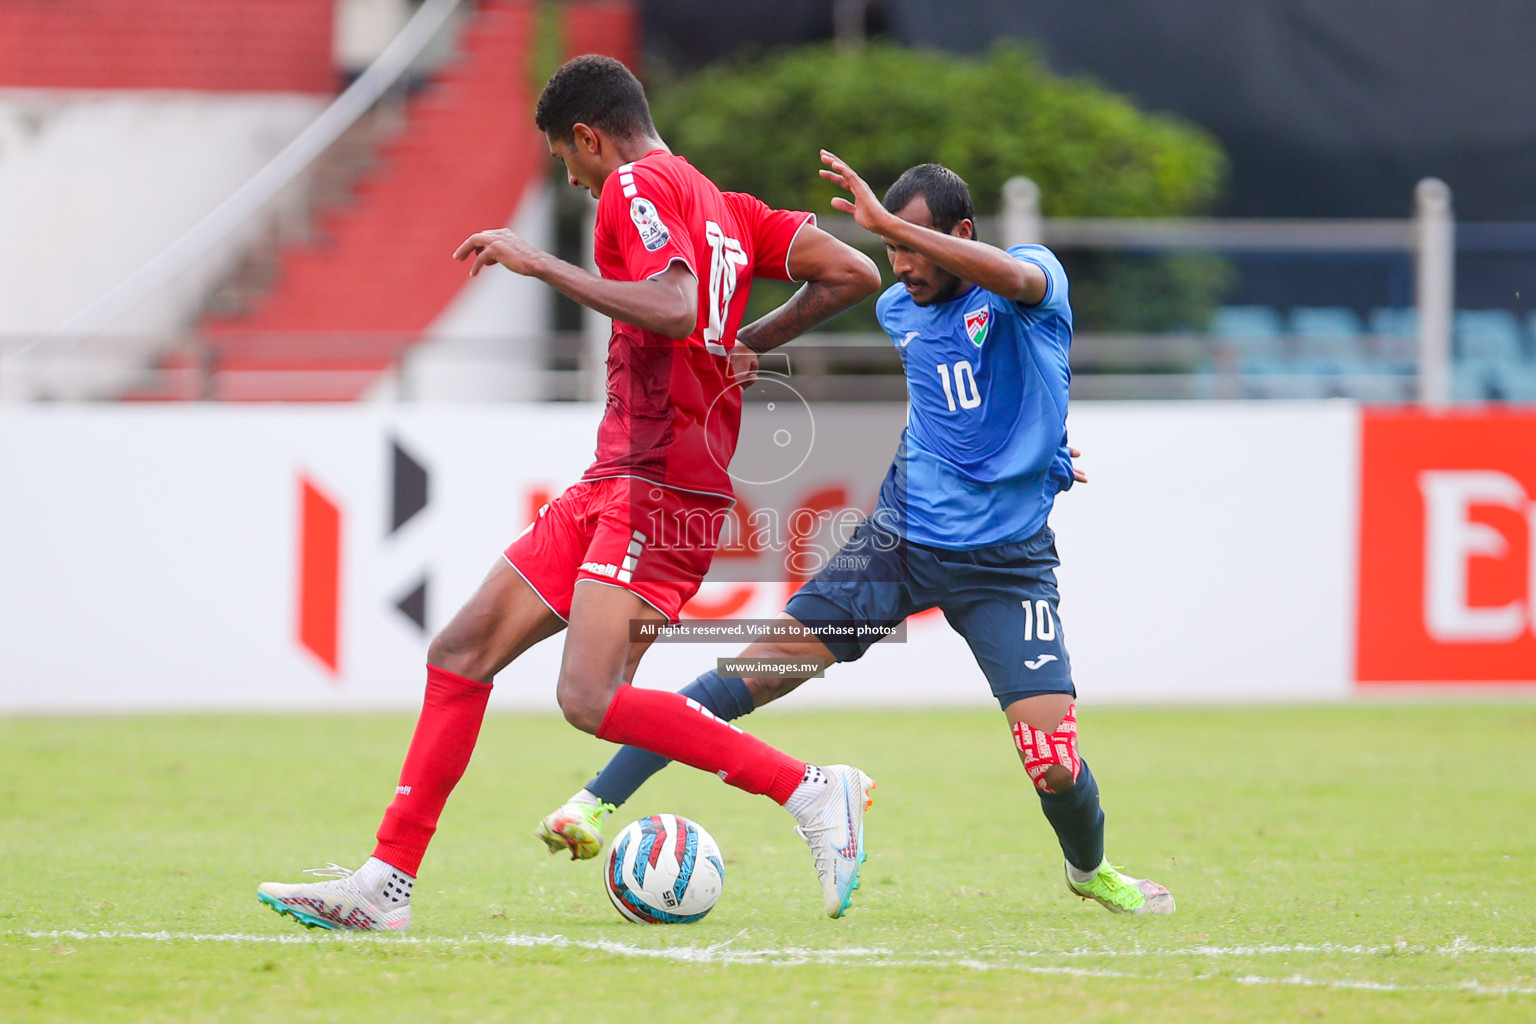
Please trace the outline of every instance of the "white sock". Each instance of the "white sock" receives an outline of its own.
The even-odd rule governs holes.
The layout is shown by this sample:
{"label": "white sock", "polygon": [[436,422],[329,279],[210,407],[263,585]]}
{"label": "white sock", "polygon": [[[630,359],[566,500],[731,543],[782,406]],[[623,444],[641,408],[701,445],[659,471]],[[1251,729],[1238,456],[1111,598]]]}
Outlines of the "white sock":
{"label": "white sock", "polygon": [[371,857],[353,876],[360,888],[384,909],[390,909],[408,902],[414,885],[415,877],[375,857]]}
{"label": "white sock", "polygon": [[572,803],[598,806],[603,803],[597,796],[585,788],[580,791],[571,797],[567,802]]}
{"label": "white sock", "polygon": [[1074,882],[1078,884],[1085,884],[1091,881],[1097,876],[1100,869],[1096,868],[1090,871],[1082,871],[1068,861],[1066,864],[1066,868],[1069,878]]}
{"label": "white sock", "polygon": [[831,782],[830,777],[817,766],[807,765],[804,776],[784,806],[798,820],[803,821],[803,816],[826,792]]}

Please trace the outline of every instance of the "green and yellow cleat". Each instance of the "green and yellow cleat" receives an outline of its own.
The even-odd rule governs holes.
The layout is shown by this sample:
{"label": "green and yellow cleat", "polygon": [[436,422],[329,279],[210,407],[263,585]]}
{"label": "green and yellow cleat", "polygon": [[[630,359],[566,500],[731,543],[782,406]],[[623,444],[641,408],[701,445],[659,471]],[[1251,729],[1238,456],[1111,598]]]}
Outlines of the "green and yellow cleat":
{"label": "green and yellow cleat", "polygon": [[1135,878],[1121,873],[1105,859],[1094,876],[1086,882],[1075,882],[1068,871],[1066,878],[1069,891],[1083,899],[1092,899],[1113,913],[1147,914],[1172,914],[1176,908],[1174,898],[1164,886],[1149,880]]}
{"label": "green and yellow cleat", "polygon": [[602,832],[605,815],[617,809],[615,805],[603,803],[595,804],[569,802],[545,817],[534,832],[535,836],[546,844],[551,855],[568,850],[573,860],[593,858],[601,852],[605,840]]}

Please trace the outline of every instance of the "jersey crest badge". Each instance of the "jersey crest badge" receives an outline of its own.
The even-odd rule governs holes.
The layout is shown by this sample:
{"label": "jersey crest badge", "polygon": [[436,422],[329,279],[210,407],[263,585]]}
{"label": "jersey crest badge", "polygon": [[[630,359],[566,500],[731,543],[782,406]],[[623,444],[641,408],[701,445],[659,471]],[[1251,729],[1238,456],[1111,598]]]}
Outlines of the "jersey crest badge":
{"label": "jersey crest badge", "polygon": [[642,242],[648,251],[656,251],[669,241],[670,236],[655,207],[650,201],[637,195],[631,200],[630,215],[639,233]]}
{"label": "jersey crest badge", "polygon": [[975,346],[980,347],[985,340],[988,332],[990,317],[989,311],[985,306],[966,313],[964,317],[964,324],[968,337]]}

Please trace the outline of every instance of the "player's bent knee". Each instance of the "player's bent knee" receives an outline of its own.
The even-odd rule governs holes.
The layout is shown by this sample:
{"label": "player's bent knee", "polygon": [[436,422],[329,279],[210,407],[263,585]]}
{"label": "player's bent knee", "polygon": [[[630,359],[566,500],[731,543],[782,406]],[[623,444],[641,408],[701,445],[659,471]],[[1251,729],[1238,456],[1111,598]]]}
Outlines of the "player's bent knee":
{"label": "player's bent knee", "polygon": [[458,672],[450,663],[460,660],[458,648],[446,638],[444,633],[440,632],[433,638],[428,647],[427,656],[427,663],[452,671]]}
{"label": "player's bent knee", "polygon": [[464,642],[465,638],[453,635],[449,626],[435,636],[428,648],[427,663],[470,679],[488,681],[494,667],[489,664],[481,644]]}
{"label": "player's bent knee", "polygon": [[602,688],[585,685],[562,673],[557,685],[557,701],[567,722],[584,732],[595,735],[601,726],[612,700],[612,694]]}
{"label": "player's bent knee", "polygon": [[562,712],[567,722],[585,733],[596,735],[607,713],[607,704],[594,701],[582,696],[562,696],[559,701]]}
{"label": "player's bent knee", "polygon": [[1055,730],[1049,733],[1036,729],[1025,722],[1015,723],[1012,730],[1015,743],[1031,781],[1041,792],[1055,794],[1063,793],[1074,785],[1081,771],[1082,764],[1077,747],[1077,727],[1074,703]]}

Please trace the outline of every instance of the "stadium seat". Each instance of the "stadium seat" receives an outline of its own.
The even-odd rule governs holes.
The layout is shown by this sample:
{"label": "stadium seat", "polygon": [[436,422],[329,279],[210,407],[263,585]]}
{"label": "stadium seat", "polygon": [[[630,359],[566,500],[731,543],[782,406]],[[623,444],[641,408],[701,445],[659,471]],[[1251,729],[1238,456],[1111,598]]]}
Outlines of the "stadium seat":
{"label": "stadium seat", "polygon": [[1319,377],[1327,377],[1336,376],[1358,365],[1358,361],[1343,357],[1336,357],[1325,355],[1305,355],[1289,363],[1287,373],[1307,374]]}
{"label": "stadium seat", "polygon": [[1469,359],[1456,361],[1452,366],[1451,383],[1452,400],[1459,403],[1479,403],[1488,401],[1490,396],[1489,384],[1496,371],[1490,368],[1490,364],[1482,360]]}
{"label": "stadium seat", "polygon": [[1415,378],[1376,372],[1350,373],[1338,379],[1344,395],[1362,402],[1380,404],[1405,404],[1414,401],[1417,391]]}
{"label": "stadium seat", "polygon": [[1212,315],[1210,332],[1233,337],[1277,337],[1282,331],[1281,317],[1275,309],[1265,306],[1224,306],[1217,309]]}
{"label": "stadium seat", "polygon": [[1229,306],[1218,308],[1212,316],[1208,332],[1227,344],[1242,359],[1271,359],[1283,355],[1283,334],[1281,317],[1274,308],[1263,306]]}
{"label": "stadium seat", "polygon": [[1417,359],[1418,321],[1416,308],[1381,307],[1372,310],[1368,318],[1367,348],[1377,358],[1394,364],[1393,372],[1412,372]]}
{"label": "stadium seat", "polygon": [[1410,307],[1379,307],[1372,310],[1368,316],[1368,323],[1371,334],[1383,336],[1406,338],[1415,338],[1417,334],[1417,310]]}
{"label": "stadium seat", "polygon": [[1241,392],[1243,398],[1276,399],[1289,400],[1322,398],[1330,396],[1329,377],[1306,372],[1294,372],[1288,363],[1285,370],[1264,375],[1252,375],[1243,377]]}
{"label": "stadium seat", "polygon": [[1363,332],[1359,316],[1352,310],[1342,307],[1298,307],[1292,310],[1289,320],[1292,331],[1298,339],[1300,353],[1305,357],[1332,359],[1348,359],[1355,356],[1363,356]]}
{"label": "stadium seat", "polygon": [[1500,363],[1485,365],[1484,383],[1487,396],[1490,400],[1519,404],[1536,404],[1536,365]]}
{"label": "stadium seat", "polygon": [[1514,315],[1505,310],[1462,310],[1455,313],[1454,329],[1455,339],[1454,350],[1457,358],[1486,359],[1507,363],[1519,363],[1524,358],[1521,331]]}
{"label": "stadium seat", "polygon": [[1293,372],[1291,361],[1274,355],[1256,355],[1242,357],[1237,365],[1238,372],[1245,375],[1262,376],[1287,374]]}

